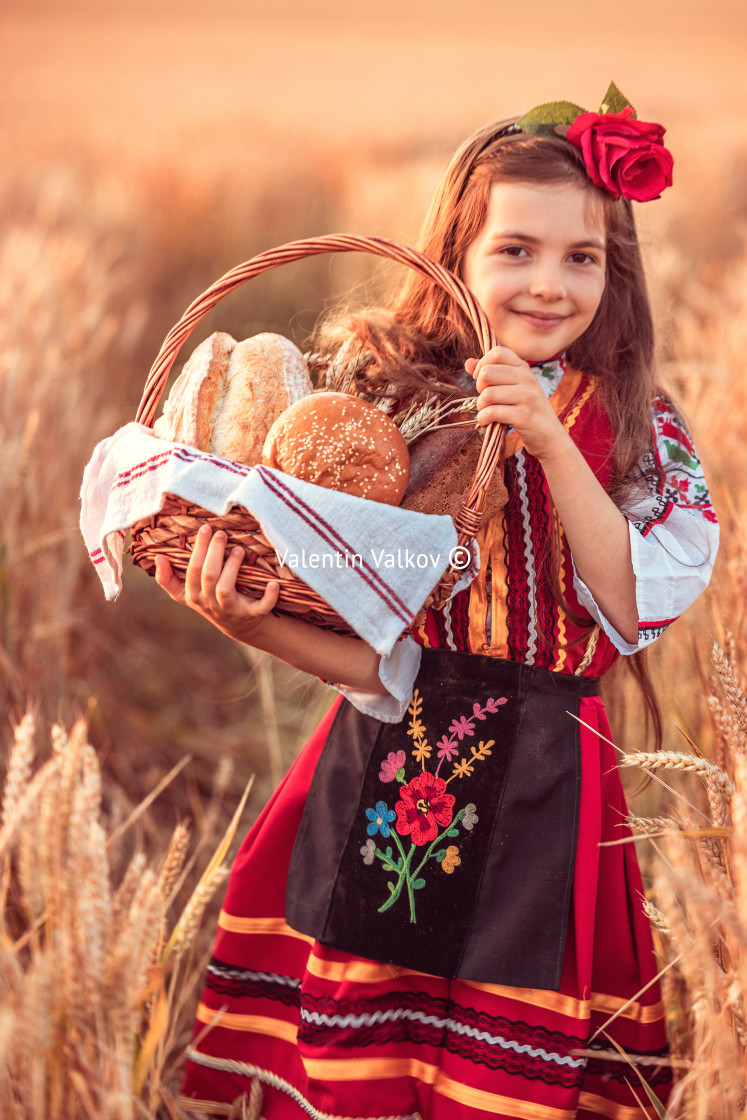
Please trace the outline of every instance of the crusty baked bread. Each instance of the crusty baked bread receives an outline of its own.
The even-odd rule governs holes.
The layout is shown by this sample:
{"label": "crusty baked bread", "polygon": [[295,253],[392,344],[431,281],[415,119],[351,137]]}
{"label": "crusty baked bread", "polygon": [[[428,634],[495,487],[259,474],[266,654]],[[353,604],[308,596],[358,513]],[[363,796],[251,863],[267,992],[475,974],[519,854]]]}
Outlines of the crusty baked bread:
{"label": "crusty baked bread", "polygon": [[392,505],[398,505],[404,495],[409,473],[409,455],[406,443],[393,421],[379,409],[360,398],[343,393],[318,392],[291,405],[275,422],[266,437],[262,458],[264,464],[317,485]]}
{"label": "crusty baked bread", "polygon": [[223,458],[253,466],[260,461],[265,436],[275,419],[291,404],[313,391],[304,357],[291,341],[277,334],[263,333],[238,343],[228,334],[217,332],[200,344],[191,355],[173,386],[162,415],[154,424],[154,433],[161,438],[185,443]]}
{"label": "crusty baked bread", "polygon": [[[484,429],[464,428],[437,428],[421,436],[410,445],[410,476],[402,507],[411,510],[433,514],[445,514],[456,517],[469,491],[475,472],[482,444]],[[496,470],[487,492],[483,516],[483,522],[505,506],[508,497],[500,465]]]}
{"label": "crusty baked bread", "polygon": [[210,436],[213,412],[221,396],[228,363],[236,342],[229,334],[217,332],[206,339],[193,351],[173,385],[164,406],[163,413],[154,423],[153,433],[160,438],[183,443],[203,451],[210,451]]}

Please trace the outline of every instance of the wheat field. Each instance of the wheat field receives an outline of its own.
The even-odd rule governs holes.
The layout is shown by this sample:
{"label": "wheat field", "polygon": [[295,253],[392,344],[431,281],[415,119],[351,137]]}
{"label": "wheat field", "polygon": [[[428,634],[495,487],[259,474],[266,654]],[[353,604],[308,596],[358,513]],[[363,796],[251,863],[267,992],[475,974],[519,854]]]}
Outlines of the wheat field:
{"label": "wheat field", "polygon": [[[747,963],[747,636],[747,386],[741,366],[747,339],[747,135],[738,87],[747,22],[743,4],[719,0],[704,21],[692,0],[629,4],[625,16],[581,3],[576,23],[544,0],[527,23],[480,0],[466,0],[457,19],[445,0],[318,5],[127,0],[107,8],[88,0],[12,0],[0,17],[0,62],[5,77],[0,205],[0,746],[7,764],[0,822],[3,916],[0,944],[0,1114],[19,1120],[180,1117],[178,1078],[223,881],[237,843],[333,697],[323,685],[250,653],[172,603],[141,572],[129,567],[121,599],[106,604],[76,526],[81,473],[95,443],[134,416],[145,377],[162,339],[190,300],[227,269],[267,247],[300,237],[345,230],[412,240],[441,165],[458,139],[485,120],[549,98],[571,97],[591,108],[613,77],[649,119],[665,120],[676,160],[675,191],[640,213],[640,228],[659,335],[659,366],[693,427],[724,528],[712,589],[655,647],[650,660],[664,721],[665,751],[654,757],[637,693],[623,667],[612,674],[605,691],[624,770],[662,968],[677,1086],[667,1114],[672,1120],[731,1120],[744,1115]],[[213,311],[192,342],[219,328],[239,337],[276,329],[304,345],[320,311],[343,296],[363,299],[384,280],[370,260],[352,258],[310,260],[261,278]],[[236,1115],[258,1115],[257,1102],[248,1100]],[[663,1114],[639,1085],[651,1116]]]}

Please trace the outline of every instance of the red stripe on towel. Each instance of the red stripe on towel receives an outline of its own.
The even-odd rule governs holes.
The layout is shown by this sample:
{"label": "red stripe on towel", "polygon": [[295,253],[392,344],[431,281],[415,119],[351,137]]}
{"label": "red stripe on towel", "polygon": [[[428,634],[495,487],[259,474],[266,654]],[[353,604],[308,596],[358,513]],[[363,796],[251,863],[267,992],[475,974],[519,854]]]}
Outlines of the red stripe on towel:
{"label": "red stripe on towel", "polygon": [[[262,467],[257,467],[258,472],[265,485],[303,520],[324,540],[339,553],[343,552],[359,555],[331,526],[289,488],[273,475],[268,475]],[[411,622],[412,614],[406,605],[366,561],[363,559],[360,567],[353,566],[353,571],[357,572],[379,597],[386,602],[394,614],[398,616],[407,623]]]}

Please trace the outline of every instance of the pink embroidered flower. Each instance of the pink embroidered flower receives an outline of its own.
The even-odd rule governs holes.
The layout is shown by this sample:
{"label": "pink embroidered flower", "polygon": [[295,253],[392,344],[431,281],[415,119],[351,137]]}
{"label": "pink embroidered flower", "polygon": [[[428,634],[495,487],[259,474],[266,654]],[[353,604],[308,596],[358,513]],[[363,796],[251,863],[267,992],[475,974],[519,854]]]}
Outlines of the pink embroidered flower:
{"label": "pink embroidered flower", "polygon": [[379,775],[379,779],[383,782],[388,782],[395,779],[399,770],[404,767],[406,759],[405,751],[400,750],[395,753],[391,751],[385,760],[382,761]]}
{"label": "pink embroidered flower", "polygon": [[410,835],[415,845],[422,846],[434,840],[438,834],[439,830],[452,822],[455,797],[446,792],[446,781],[428,772],[422,772],[400,789],[401,799],[394,804],[397,815],[396,831],[401,835]]}
{"label": "pink embroidered flower", "polygon": [[453,737],[456,734],[460,741],[467,735],[474,736],[474,727],[471,721],[463,716],[457,720],[453,720],[449,727],[449,731]]}
{"label": "pink embroidered flower", "polygon": [[437,745],[438,751],[438,758],[442,760],[444,759],[449,760],[455,755],[457,754],[459,749],[453,740],[444,735]]}
{"label": "pink embroidered flower", "polygon": [[489,698],[486,704],[485,711],[492,713],[496,712],[500,706],[504,705],[508,702],[506,697],[501,697],[497,699]]}
{"label": "pink embroidered flower", "polygon": [[581,150],[589,177],[595,185],[607,191],[616,199],[621,196],[638,201],[646,201],[659,197],[664,189],[672,184],[673,156],[663,145],[664,128],[660,125],[634,119],[632,107],[626,106],[620,113],[581,113],[568,128],[567,140]]}

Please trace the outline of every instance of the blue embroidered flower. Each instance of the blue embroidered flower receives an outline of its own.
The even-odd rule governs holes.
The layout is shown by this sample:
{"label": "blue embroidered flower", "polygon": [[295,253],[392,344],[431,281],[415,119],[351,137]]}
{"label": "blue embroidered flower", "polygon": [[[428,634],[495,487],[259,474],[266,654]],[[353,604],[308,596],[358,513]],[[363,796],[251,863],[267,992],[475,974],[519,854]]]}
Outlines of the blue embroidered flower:
{"label": "blue embroidered flower", "polygon": [[388,809],[388,806],[383,801],[379,801],[376,805],[375,809],[366,809],[366,815],[370,822],[367,826],[367,835],[374,836],[378,830],[384,838],[390,837],[390,824],[395,818],[397,814],[393,811]]}

